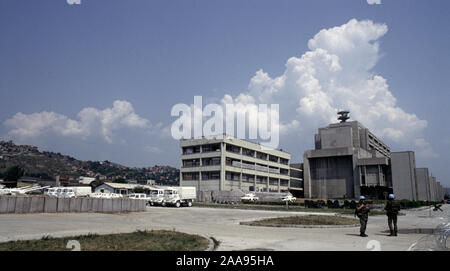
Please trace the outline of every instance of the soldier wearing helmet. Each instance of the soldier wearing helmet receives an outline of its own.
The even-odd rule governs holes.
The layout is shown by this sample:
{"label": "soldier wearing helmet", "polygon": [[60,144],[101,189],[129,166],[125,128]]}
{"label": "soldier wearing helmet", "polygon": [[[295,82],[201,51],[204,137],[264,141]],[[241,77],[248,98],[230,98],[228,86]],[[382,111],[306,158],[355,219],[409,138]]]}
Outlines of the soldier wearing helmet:
{"label": "soldier wearing helmet", "polygon": [[395,195],[393,194],[389,194],[388,200],[384,209],[388,218],[388,224],[390,232],[390,236],[397,236],[397,230],[398,232],[397,225],[397,217],[400,210],[400,203],[397,201],[393,199],[395,199]]}
{"label": "soldier wearing helmet", "polygon": [[365,203],[365,198],[364,196],[360,196],[360,199],[358,204],[355,210],[355,216],[357,216],[359,218],[360,222],[360,236],[362,237],[366,237],[369,236],[365,234],[366,229],[368,220],[368,215],[370,211],[370,207]]}

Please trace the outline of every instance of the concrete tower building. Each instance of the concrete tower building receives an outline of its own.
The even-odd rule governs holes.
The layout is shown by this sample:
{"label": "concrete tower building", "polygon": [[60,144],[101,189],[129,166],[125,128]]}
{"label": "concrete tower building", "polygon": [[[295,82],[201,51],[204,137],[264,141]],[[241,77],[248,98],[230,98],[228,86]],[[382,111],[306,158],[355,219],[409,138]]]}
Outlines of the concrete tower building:
{"label": "concrete tower building", "polygon": [[304,152],[304,194],[306,198],[327,198],[358,197],[362,194],[382,198],[384,192],[392,192],[392,184],[389,170],[390,148],[360,123],[356,121],[347,122],[348,116],[348,112],[340,112],[341,116],[338,118],[342,122],[333,124],[318,129],[318,134],[315,135],[315,149]]}

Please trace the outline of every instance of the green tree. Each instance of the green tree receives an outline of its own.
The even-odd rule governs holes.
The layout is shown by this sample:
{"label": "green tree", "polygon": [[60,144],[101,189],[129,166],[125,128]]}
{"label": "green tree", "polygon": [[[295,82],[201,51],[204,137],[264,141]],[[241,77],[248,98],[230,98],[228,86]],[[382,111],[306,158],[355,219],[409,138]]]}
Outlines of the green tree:
{"label": "green tree", "polygon": [[4,181],[8,182],[12,182],[12,184],[9,184],[8,187],[17,187],[17,182],[19,178],[23,176],[24,172],[24,171],[21,167],[16,165],[16,166],[9,167],[4,174]]}
{"label": "green tree", "polygon": [[9,167],[6,171],[4,175],[4,180],[7,181],[13,181],[17,182],[18,179],[23,176],[24,172],[24,171],[20,166],[16,165],[15,166]]}
{"label": "green tree", "polygon": [[126,183],[126,180],[123,178],[118,178],[113,181],[115,183]]}

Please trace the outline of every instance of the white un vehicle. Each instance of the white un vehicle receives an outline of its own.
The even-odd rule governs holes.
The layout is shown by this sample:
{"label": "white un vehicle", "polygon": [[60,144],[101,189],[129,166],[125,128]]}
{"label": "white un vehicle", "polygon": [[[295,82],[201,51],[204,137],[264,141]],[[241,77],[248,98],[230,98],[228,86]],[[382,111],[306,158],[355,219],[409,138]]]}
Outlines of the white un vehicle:
{"label": "white un vehicle", "polygon": [[164,190],[163,188],[159,188],[157,189],[151,189],[150,192],[150,204],[151,206],[158,205],[162,205],[162,204],[164,200]]}
{"label": "white un vehicle", "polygon": [[170,205],[171,206],[180,207],[181,205],[191,207],[193,202],[196,198],[196,187],[171,187],[169,188],[165,188],[164,191],[164,195],[162,203],[162,206],[166,206]]}

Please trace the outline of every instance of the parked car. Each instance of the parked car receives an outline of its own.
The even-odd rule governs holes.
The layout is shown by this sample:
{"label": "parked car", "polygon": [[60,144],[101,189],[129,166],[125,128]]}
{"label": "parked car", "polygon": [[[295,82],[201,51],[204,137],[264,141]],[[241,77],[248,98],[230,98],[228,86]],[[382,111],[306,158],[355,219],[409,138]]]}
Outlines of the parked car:
{"label": "parked car", "polygon": [[124,197],[120,194],[114,193],[105,193],[97,192],[90,194],[91,199],[92,198],[99,198],[108,199],[117,198],[121,198]]}
{"label": "parked car", "polygon": [[150,197],[144,193],[136,193],[132,194],[129,194],[127,197],[131,199],[134,199],[145,200],[146,202],[150,202]]}
{"label": "parked car", "polygon": [[241,197],[241,201],[246,202],[255,202],[259,200],[259,198],[253,193],[248,193],[250,194],[245,194],[245,195]]}
{"label": "parked car", "polygon": [[285,196],[280,200],[284,202],[289,202],[291,203],[296,201],[296,197],[293,197],[293,196],[289,194]]}

